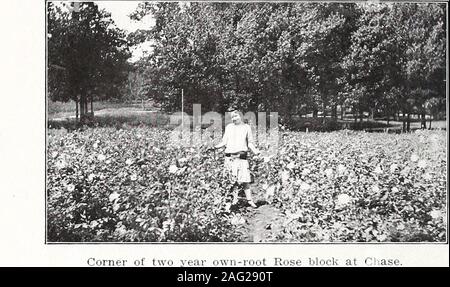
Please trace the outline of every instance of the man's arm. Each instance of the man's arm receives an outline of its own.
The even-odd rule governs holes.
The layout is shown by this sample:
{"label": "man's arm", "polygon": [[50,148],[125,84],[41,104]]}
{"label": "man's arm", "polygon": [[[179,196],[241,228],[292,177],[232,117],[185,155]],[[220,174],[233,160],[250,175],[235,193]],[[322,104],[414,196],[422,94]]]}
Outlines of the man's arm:
{"label": "man's arm", "polygon": [[248,146],[251,151],[255,154],[257,155],[261,152],[255,147],[251,128],[249,124],[248,126],[248,130],[247,134]]}
{"label": "man's arm", "polygon": [[248,145],[250,149],[253,153],[257,155],[261,153],[260,152],[254,145],[255,144],[249,143],[249,145]]}
{"label": "man's arm", "polygon": [[216,149],[222,148],[222,147],[226,146],[228,139],[228,127],[229,126],[225,127],[225,131],[221,142],[215,146],[213,147]]}
{"label": "man's arm", "polygon": [[215,149],[219,149],[225,146],[226,144],[227,143],[222,140],[218,145],[214,146]]}

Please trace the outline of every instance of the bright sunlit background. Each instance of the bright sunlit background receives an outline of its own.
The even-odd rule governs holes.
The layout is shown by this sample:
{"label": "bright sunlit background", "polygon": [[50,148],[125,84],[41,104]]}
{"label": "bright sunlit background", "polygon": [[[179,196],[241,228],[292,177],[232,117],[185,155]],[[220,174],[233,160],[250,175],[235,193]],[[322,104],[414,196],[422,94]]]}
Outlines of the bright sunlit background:
{"label": "bright sunlit background", "polygon": [[[133,32],[139,29],[148,29],[155,24],[154,20],[150,15],[145,17],[139,21],[135,21],[130,19],[129,15],[135,11],[141,1],[93,1],[98,5],[100,9],[103,9],[111,13],[111,17],[115,23],[117,27],[129,33]],[[132,62],[134,62],[144,55],[151,52],[151,42],[150,41],[142,43],[142,44],[132,48],[132,56],[130,60]],[[73,1],[55,1],[54,4],[58,5],[63,6],[62,3],[69,3]]]}

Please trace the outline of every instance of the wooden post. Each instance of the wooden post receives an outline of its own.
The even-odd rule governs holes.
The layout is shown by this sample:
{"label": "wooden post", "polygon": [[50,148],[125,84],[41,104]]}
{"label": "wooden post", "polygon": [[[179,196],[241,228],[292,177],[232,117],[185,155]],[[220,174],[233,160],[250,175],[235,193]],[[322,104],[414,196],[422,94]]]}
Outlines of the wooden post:
{"label": "wooden post", "polygon": [[402,121],[402,132],[406,132],[406,123],[405,116],[405,112],[403,112]]}

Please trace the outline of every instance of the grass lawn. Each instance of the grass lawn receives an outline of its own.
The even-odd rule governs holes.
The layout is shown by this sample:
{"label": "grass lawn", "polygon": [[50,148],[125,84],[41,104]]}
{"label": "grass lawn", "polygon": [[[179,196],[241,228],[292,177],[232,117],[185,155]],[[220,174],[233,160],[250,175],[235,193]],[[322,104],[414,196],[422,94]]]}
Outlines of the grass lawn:
{"label": "grass lawn", "polygon": [[[99,101],[101,102],[94,102],[95,122],[98,126],[116,126],[126,124],[133,126],[145,125],[146,126],[164,126],[169,124],[169,116],[166,114],[149,105],[142,107],[141,103],[120,103]],[[50,127],[70,127],[76,125],[75,116],[75,102],[71,101],[65,103],[48,101],[48,119]],[[395,121],[391,120],[388,125],[386,120],[374,120],[364,119],[362,123],[358,121],[355,127],[356,129],[381,132],[388,128],[390,132],[397,132],[402,129],[403,122],[399,121]],[[322,122],[322,118],[309,118],[300,118],[298,121],[300,131],[305,130],[304,123],[311,122],[313,126]],[[432,121],[431,125],[432,129],[446,129],[447,125],[446,120],[442,121]],[[351,129],[354,124],[354,119],[346,117],[344,120],[338,119],[337,124],[344,127],[347,123]],[[421,129],[421,123],[417,119],[413,119],[410,124],[411,130]],[[331,118],[327,118],[327,122],[331,122]],[[427,121],[427,129],[429,126],[429,121]],[[310,127],[310,131],[315,130]]]}
{"label": "grass lawn", "polygon": [[[75,103],[73,100],[64,103],[62,102],[54,102],[49,100],[47,103],[47,115],[50,120],[57,119],[62,119],[75,117],[76,109]],[[135,103],[109,102],[107,101],[98,101],[93,103],[94,110],[95,112],[103,110],[111,110],[105,113],[110,113],[114,114],[114,110],[126,109],[131,110],[139,111],[148,110],[154,110],[148,104],[144,106],[144,110],[141,104]],[[89,108],[90,110],[90,103]]]}

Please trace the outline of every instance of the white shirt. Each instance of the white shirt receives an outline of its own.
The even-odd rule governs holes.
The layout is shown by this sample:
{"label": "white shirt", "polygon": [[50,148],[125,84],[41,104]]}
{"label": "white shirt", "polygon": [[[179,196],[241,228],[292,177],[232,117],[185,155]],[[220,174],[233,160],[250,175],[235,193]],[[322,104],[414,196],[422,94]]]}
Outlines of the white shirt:
{"label": "white shirt", "polygon": [[248,144],[254,142],[252,134],[251,128],[248,124],[242,123],[237,125],[233,123],[231,123],[226,126],[225,131],[222,142],[226,144],[225,153],[236,153],[242,151],[248,151]]}

